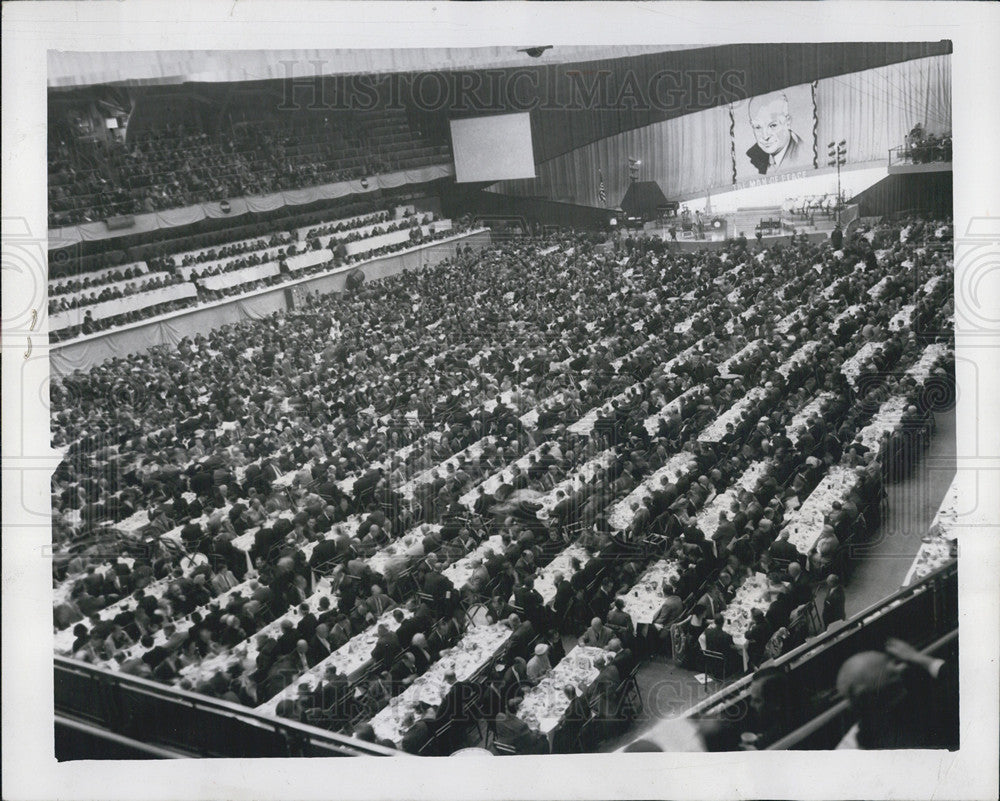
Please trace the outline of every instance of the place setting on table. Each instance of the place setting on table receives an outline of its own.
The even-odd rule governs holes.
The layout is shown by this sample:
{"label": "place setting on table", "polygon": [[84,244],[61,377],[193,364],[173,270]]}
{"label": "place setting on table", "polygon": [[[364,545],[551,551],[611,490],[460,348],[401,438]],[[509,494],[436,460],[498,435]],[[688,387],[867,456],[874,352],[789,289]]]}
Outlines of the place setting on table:
{"label": "place setting on table", "polygon": [[525,722],[532,729],[546,735],[551,749],[555,732],[562,720],[570,704],[570,700],[563,690],[568,685],[575,686],[578,695],[584,695],[601,671],[595,664],[598,656],[612,657],[611,652],[598,647],[578,645],[568,653],[525,694],[517,710],[517,717]]}

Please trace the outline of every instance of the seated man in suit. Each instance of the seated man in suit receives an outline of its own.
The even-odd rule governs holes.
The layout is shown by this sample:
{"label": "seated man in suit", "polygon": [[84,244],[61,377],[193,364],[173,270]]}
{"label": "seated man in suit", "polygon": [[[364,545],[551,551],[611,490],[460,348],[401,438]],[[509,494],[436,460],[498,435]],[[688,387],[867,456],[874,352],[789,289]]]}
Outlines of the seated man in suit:
{"label": "seated man in suit", "polygon": [[794,562],[798,561],[800,557],[797,549],[789,541],[789,533],[787,529],[780,532],[777,538],[771,545],[768,552],[773,560],[778,560],[788,562]]}
{"label": "seated man in suit", "polygon": [[621,675],[618,669],[607,656],[601,655],[595,659],[595,667],[600,671],[593,683],[587,691],[587,697],[593,704],[596,710],[596,719],[599,723],[595,735],[599,741],[615,734],[624,722],[623,718],[620,713],[620,698],[618,692],[621,682]]}
{"label": "seated man in suit", "polygon": [[381,665],[385,668],[388,668],[403,650],[395,633],[389,630],[385,624],[379,624],[377,631],[377,641],[373,649],[371,656],[372,661],[377,665]]}
{"label": "seated man in suit", "polygon": [[579,694],[575,686],[568,684],[563,687],[563,692],[569,700],[569,704],[558,727],[554,733],[552,749],[553,753],[574,753],[581,749],[586,752],[589,743],[577,743],[584,725],[592,716],[592,711],[585,697]]}
{"label": "seated man in suit", "polygon": [[428,747],[434,735],[434,722],[433,715],[429,714],[429,706],[422,704],[417,707],[422,717],[416,719],[411,712],[404,719],[403,723],[404,733],[399,747],[405,752],[416,755]]}
{"label": "seated man in suit", "polygon": [[458,681],[454,670],[448,670],[444,676],[444,681],[451,686],[439,706],[435,719],[435,728],[440,733],[443,726],[451,721],[452,726],[447,735],[439,734],[442,740],[439,744],[438,753],[442,755],[449,755],[459,743],[461,734],[465,727],[473,721],[473,717],[480,698],[480,685],[466,681]]}
{"label": "seated man in suit", "polygon": [[433,660],[431,652],[428,646],[427,640],[424,634],[418,632],[413,635],[411,644],[407,650],[407,652],[413,655],[415,660],[415,665],[417,674],[422,674],[430,665]]}
{"label": "seated man in suit", "polygon": [[788,588],[790,591],[793,608],[809,602],[813,599],[813,592],[808,578],[799,563],[794,562],[789,565],[788,570],[789,581]]}
{"label": "seated man in suit", "polygon": [[591,625],[580,638],[579,642],[583,645],[596,647],[605,648],[613,637],[613,632],[604,626],[603,621],[598,617],[594,617],[591,621]]}
{"label": "seated man in suit", "polygon": [[330,629],[327,624],[321,623],[316,626],[314,635],[310,638],[308,657],[311,664],[313,665],[317,664],[330,656],[334,649],[334,644],[330,637]]}
{"label": "seated man in suit", "polygon": [[500,743],[513,747],[517,754],[549,754],[548,742],[545,736],[539,732],[533,731],[526,722],[517,717],[517,710],[521,699],[511,698],[507,705],[507,709],[496,716],[495,721],[496,733],[494,742]]}
{"label": "seated man in suit", "polygon": [[392,682],[393,695],[397,695],[403,691],[417,678],[416,660],[412,652],[407,651],[402,654],[402,657],[397,660],[390,669],[390,678]]}
{"label": "seated man in suit", "polygon": [[727,678],[738,672],[741,665],[741,659],[735,645],[731,634],[724,630],[725,621],[722,615],[716,615],[711,626],[704,631],[699,639],[703,651],[710,651],[722,654],[724,665],[719,665],[715,662],[710,663],[715,678],[722,679],[723,671]]}
{"label": "seated man in suit", "polygon": [[531,642],[535,638],[536,632],[533,624],[529,621],[522,622],[517,614],[511,614],[507,621],[507,625],[513,633],[508,641],[508,650],[509,658],[521,657],[526,659],[529,654],[528,648]]}
{"label": "seated man in suit", "polygon": [[612,603],[612,607],[607,617],[607,627],[611,628],[617,638],[625,645],[631,646],[634,641],[635,629],[631,616],[624,610],[625,604],[624,599],[620,597],[616,597]]}

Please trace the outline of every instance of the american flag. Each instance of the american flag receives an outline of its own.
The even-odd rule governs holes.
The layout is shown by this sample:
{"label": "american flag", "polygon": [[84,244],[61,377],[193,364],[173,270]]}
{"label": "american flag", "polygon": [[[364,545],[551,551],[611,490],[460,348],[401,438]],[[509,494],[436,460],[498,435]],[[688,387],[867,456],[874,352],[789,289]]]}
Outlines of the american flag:
{"label": "american flag", "polygon": [[602,206],[607,204],[607,197],[605,185],[602,172],[603,171],[599,170],[599,187],[598,191],[599,201]]}

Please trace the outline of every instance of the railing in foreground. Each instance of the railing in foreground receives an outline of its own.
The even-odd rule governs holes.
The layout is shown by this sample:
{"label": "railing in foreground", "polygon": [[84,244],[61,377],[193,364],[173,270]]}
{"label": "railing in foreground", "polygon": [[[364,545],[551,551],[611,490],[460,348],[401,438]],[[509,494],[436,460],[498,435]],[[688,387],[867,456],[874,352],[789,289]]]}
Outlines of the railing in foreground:
{"label": "railing in foreground", "polygon": [[[955,559],[918,581],[862,611],[841,625],[835,626],[767,665],[785,674],[797,697],[812,700],[812,704],[803,704],[779,741],[769,747],[775,748],[799,729],[809,725],[820,716],[832,713],[840,701],[834,690],[838,669],[849,656],[864,650],[881,650],[889,637],[901,638],[919,648],[933,648],[944,639],[958,634],[958,565]],[[752,676],[748,675],[711,696],[688,711],[686,717],[737,720],[747,714]]]}
{"label": "railing in foreground", "polygon": [[[150,756],[173,754],[192,757],[317,757],[374,755],[383,756],[397,755],[396,751],[290,720],[270,718],[240,705],[163,685],[142,678],[116,673],[73,660],[55,656],[54,696],[56,717],[65,724],[62,731],[72,728],[77,742],[88,734],[96,740],[126,744],[137,750],[147,748]],[[57,758],[73,758],[71,754],[56,753]]]}

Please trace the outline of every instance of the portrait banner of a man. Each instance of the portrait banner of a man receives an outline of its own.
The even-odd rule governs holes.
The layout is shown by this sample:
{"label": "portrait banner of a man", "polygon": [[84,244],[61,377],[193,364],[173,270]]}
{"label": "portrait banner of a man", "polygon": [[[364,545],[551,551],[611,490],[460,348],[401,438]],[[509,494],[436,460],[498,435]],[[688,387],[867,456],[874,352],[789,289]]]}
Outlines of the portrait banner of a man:
{"label": "portrait banner of a man", "polygon": [[814,169],[814,124],[816,112],[811,85],[804,84],[753,97],[731,105],[733,172],[734,184],[780,174]]}

